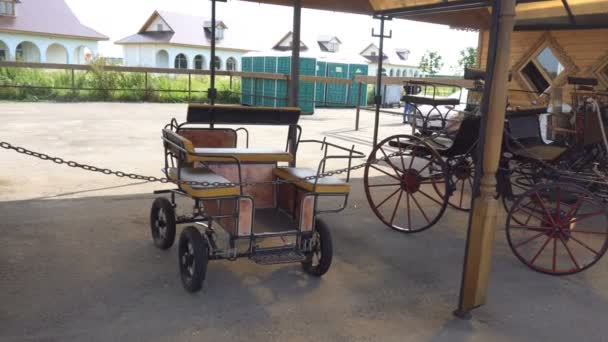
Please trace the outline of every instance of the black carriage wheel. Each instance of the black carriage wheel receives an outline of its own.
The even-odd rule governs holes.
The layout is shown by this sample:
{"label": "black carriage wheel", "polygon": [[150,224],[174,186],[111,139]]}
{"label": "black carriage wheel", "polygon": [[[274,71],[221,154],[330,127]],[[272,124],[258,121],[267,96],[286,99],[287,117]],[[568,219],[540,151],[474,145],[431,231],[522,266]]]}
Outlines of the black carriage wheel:
{"label": "black carriage wheel", "polygon": [[[364,174],[364,186],[368,202],[373,212],[384,224],[397,231],[407,233],[414,233],[422,231],[431,227],[441,218],[448,204],[448,177],[445,163],[436,151],[427,144],[421,138],[405,135],[396,135],[385,139],[376,146],[369,157]],[[437,187],[442,190],[436,192]]]}
{"label": "black carriage wheel", "polygon": [[170,248],[174,242],[176,234],[176,230],[175,211],[173,206],[169,200],[163,197],[160,197],[155,199],[152,206],[150,216],[150,224],[152,237],[155,245],[160,249],[165,250]]}
{"label": "black carriage wheel", "polygon": [[199,291],[202,287],[203,282],[205,278],[208,261],[208,249],[206,241],[195,227],[189,226],[184,229],[181,234],[178,245],[178,259],[182,284],[186,290],[193,293]]}
{"label": "black carriage wheel", "polygon": [[331,265],[333,256],[333,246],[330,231],[324,221],[317,219],[315,225],[315,229],[312,238],[312,251],[305,254],[305,259],[302,263],[302,266],[305,272],[316,277],[321,277],[328,271]]}
{"label": "black carriage wheel", "polygon": [[[576,185],[560,183],[550,183],[534,187],[516,199],[507,218],[506,227],[507,241],[512,251],[521,262],[535,271],[552,275],[566,275],[578,273],[589,268],[599,261],[608,248],[608,211],[603,202],[586,189]],[[519,215],[520,220],[513,220],[515,214]],[[524,222],[520,223],[521,217],[527,217]]]}
{"label": "black carriage wheel", "polygon": [[[448,200],[448,204],[455,209],[467,212],[471,210],[473,188],[475,173],[475,167],[472,154],[468,154],[466,155],[460,156],[447,160],[448,168],[452,189],[451,194]],[[442,196],[442,187],[435,186],[435,190]]]}

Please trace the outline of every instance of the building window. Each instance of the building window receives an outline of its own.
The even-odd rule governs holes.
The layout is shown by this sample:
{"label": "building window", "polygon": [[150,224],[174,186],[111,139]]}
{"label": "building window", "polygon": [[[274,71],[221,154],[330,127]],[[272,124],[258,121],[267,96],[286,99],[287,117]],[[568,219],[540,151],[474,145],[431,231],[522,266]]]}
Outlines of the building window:
{"label": "building window", "polygon": [[237,69],[236,63],[236,59],[232,57],[231,57],[227,59],[226,64],[226,70],[229,71],[236,71]]}
{"label": "building window", "polygon": [[371,56],[376,57],[374,56],[378,56],[377,55],[376,51],[371,51]]}
{"label": "building window", "polygon": [[162,31],[160,32],[164,31],[164,28],[162,23],[158,24],[157,25],[157,31]]}
{"label": "building window", "polygon": [[178,54],[175,58],[175,69],[186,69],[188,68],[188,64],[186,56],[183,54]]}
{"label": "building window", "polygon": [[24,59],[24,53],[23,46],[24,45],[20,44],[16,47],[15,58],[15,60],[18,61],[23,61]]}
{"label": "building window", "polygon": [[[215,59],[215,63],[212,64],[215,64],[215,69],[217,70],[221,70],[221,60],[220,58],[216,56]],[[214,66],[210,65],[210,69]]]}
{"label": "building window", "polygon": [[338,52],[339,50],[339,44],[336,42],[332,42],[328,43],[328,51],[331,52]]}
{"label": "building window", "polygon": [[201,55],[196,55],[194,59],[194,69],[198,70],[202,70],[204,66],[204,57]]}
{"label": "building window", "polygon": [[533,91],[539,94],[546,92],[557,78],[564,72],[565,68],[562,62],[556,55],[554,51],[548,46],[544,46],[539,53],[533,55],[523,66],[520,72],[523,77],[528,83]]}
{"label": "building window", "polygon": [[394,75],[394,70],[392,69],[390,69],[389,74],[390,77],[393,77]]}
{"label": "building window", "polygon": [[5,16],[14,16],[15,14],[15,0],[0,0],[0,15]]}

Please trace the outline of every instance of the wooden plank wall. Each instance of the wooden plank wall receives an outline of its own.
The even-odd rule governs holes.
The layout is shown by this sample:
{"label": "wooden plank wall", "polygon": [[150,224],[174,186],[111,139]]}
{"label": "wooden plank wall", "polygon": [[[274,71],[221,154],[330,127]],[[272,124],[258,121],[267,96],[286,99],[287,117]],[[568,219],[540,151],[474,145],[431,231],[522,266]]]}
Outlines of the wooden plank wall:
{"label": "wooden plank wall", "polygon": [[[512,68],[516,66],[534,50],[542,40],[551,37],[576,66],[576,71],[572,74],[582,77],[598,77],[594,75],[594,69],[608,60],[608,29],[594,29],[590,30],[564,30],[542,31],[517,31],[512,34],[511,63]],[[488,52],[488,31],[481,31],[479,58],[481,68],[485,68]],[[519,104],[520,100],[524,104],[531,101],[530,95],[524,93],[510,92],[510,101]],[[518,77],[514,77],[508,89],[530,90]],[[573,87],[563,83],[563,102],[571,103],[570,92]],[[608,89],[608,82],[601,80],[600,89]]]}

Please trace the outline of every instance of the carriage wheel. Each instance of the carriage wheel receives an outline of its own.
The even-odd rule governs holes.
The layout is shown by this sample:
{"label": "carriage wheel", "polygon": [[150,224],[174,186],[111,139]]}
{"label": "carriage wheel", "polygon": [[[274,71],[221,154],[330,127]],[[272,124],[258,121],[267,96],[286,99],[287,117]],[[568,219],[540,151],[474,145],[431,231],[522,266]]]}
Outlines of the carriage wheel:
{"label": "carriage wheel", "polygon": [[208,248],[206,240],[202,237],[199,230],[192,226],[188,226],[181,233],[178,245],[178,254],[180,273],[184,288],[189,292],[198,292],[201,288],[206,275],[208,260]]}
{"label": "carriage wheel", "polygon": [[[559,183],[551,183],[537,186],[525,193],[516,200],[507,219],[506,228],[507,239],[510,247],[519,260],[534,270],[543,273],[554,275],[564,275],[578,273],[592,266],[603,256],[608,247],[608,212],[602,201],[585,189],[576,185]],[[524,223],[520,223],[512,218],[519,213],[520,217],[527,217]]]}
{"label": "carriage wheel", "polygon": [[[456,209],[464,211],[470,211],[471,207],[473,190],[473,186],[475,174],[475,165],[471,154],[449,159],[447,161],[451,184],[450,185],[452,188],[451,195],[448,202],[450,206]],[[436,186],[435,190],[443,197],[442,186]]]}
{"label": "carriage wheel", "polygon": [[163,197],[158,197],[153,203],[150,214],[150,224],[152,237],[155,245],[160,249],[167,250],[173,245],[175,239],[176,231],[175,210],[171,202],[167,199]]}
{"label": "carriage wheel", "polygon": [[305,260],[301,263],[304,271],[309,274],[318,277],[323,276],[330,268],[332,261],[333,253],[332,240],[329,228],[324,221],[317,219],[315,224],[315,228],[312,239],[312,251],[305,254]]}
{"label": "carriage wheel", "polygon": [[[385,139],[376,146],[369,157],[364,174],[364,185],[367,198],[372,210],[381,221],[388,226],[400,232],[411,233],[419,232],[432,226],[440,219],[446,208],[448,201],[448,190],[448,178],[445,164],[437,152],[419,138],[406,135],[396,135]],[[442,189],[436,192],[436,188]]]}

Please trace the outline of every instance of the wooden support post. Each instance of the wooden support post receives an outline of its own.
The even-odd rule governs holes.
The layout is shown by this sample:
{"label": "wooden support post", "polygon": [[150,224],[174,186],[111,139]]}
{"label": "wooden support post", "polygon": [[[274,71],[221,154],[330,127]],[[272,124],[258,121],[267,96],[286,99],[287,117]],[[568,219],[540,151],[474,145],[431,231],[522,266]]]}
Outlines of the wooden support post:
{"label": "wooden support post", "polygon": [[459,307],[454,313],[461,317],[466,317],[471,310],[484,304],[486,299],[491,261],[492,246],[494,241],[497,219],[496,178],[501,152],[507,94],[508,76],[510,65],[510,57],[511,37],[514,26],[516,0],[495,0],[493,7],[493,26],[490,41],[490,48],[488,60],[488,78],[490,82],[486,84],[486,93],[483,100],[488,104],[482,110],[482,125],[479,145],[481,166],[481,178],[476,183],[479,187],[479,191],[475,191],[475,197],[470,218],[460,296]]}
{"label": "wooden support post", "polygon": [[355,130],[358,131],[359,129],[360,114],[361,100],[362,91],[363,83],[359,83],[358,87],[356,112],[356,117]]}

